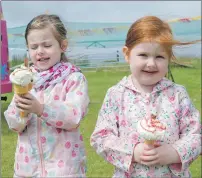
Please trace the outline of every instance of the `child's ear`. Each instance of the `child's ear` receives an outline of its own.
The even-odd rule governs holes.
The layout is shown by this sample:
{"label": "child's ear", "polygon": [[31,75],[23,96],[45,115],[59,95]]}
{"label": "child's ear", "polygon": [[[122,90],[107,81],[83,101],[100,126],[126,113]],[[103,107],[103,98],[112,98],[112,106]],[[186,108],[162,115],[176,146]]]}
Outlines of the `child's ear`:
{"label": "child's ear", "polygon": [[129,51],[128,47],[124,46],[122,49],[122,51],[124,55],[124,57],[127,63],[129,63],[129,56],[128,55]]}
{"label": "child's ear", "polygon": [[61,44],[62,53],[63,52],[65,52],[67,48],[68,44],[67,40],[63,40]]}

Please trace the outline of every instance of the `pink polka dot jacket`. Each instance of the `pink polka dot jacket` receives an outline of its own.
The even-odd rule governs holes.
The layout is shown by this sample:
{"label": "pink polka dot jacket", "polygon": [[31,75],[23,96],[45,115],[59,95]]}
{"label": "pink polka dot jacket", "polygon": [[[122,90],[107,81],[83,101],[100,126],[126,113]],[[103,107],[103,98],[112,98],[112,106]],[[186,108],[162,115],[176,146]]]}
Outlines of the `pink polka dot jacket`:
{"label": "pink polka dot jacket", "polygon": [[43,116],[39,117],[35,114],[30,114],[26,117],[22,119],[19,116],[19,111],[16,107],[13,100],[5,112],[5,117],[10,129],[11,129],[18,133],[17,147],[15,156],[14,177],[85,177],[86,169],[86,157],[83,140],[79,128],[80,121],[83,119],[87,112],[87,109],[89,102],[87,80],[81,72],[73,72],[65,77],[61,82],[50,85],[45,89],[39,90],[32,89],[31,93],[44,104]]}
{"label": "pink polka dot jacket", "polygon": [[[164,78],[154,87],[152,92],[145,95],[141,94],[134,86],[132,83],[131,76],[123,78],[119,83],[108,90],[98,116],[98,118],[95,129],[91,137],[91,144],[98,154],[102,156],[107,161],[116,167],[115,169],[113,177],[130,178],[157,178],[161,177],[165,178],[184,177],[191,177],[189,169],[189,165],[201,154],[201,128],[199,112],[194,107],[184,87],[180,85],[176,84],[165,78]],[[134,162],[132,163],[133,152],[136,145],[144,140],[137,131],[137,122],[146,117],[147,112],[156,113],[159,120],[167,124],[167,129],[163,140],[157,140],[162,144],[166,143],[171,145],[176,150],[180,157],[182,163],[176,164],[172,164],[164,166],[159,165],[151,167]]]}

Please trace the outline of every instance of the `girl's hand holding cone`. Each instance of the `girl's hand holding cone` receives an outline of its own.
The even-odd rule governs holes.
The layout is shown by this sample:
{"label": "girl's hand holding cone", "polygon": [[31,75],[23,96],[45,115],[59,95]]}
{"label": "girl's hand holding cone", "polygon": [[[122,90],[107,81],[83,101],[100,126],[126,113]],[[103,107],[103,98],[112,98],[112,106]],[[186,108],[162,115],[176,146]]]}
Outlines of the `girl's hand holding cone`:
{"label": "girl's hand holding cone", "polygon": [[[134,152],[134,160],[139,163],[142,164],[149,166],[160,165],[164,165],[166,164],[179,162],[179,160],[175,157],[179,158],[176,155],[177,153],[171,146],[166,144],[166,145],[161,146],[155,142],[157,141],[155,140],[162,140],[164,136],[166,129],[166,125],[158,120],[156,115],[152,114],[150,118],[146,119],[143,119],[139,121],[137,126],[137,130],[140,135],[140,136],[144,138],[144,143],[140,143],[135,147]],[[167,158],[167,156],[168,152],[174,154],[175,158],[172,157],[174,156],[170,156],[170,158]],[[173,151],[169,152],[169,150],[170,149]]]}
{"label": "girl's hand holding cone", "polygon": [[175,163],[179,163],[181,162],[178,154],[176,150],[169,144],[164,144],[161,146],[151,148],[149,145],[145,144],[144,143],[144,148],[141,155],[140,156],[140,163],[149,166],[162,165],[166,165]]}
{"label": "girl's hand holding cone", "polygon": [[19,108],[22,112],[29,113],[33,113],[39,115],[37,116],[41,116],[41,115],[43,111],[43,104],[40,103],[32,94],[28,93],[24,95],[15,95],[15,101],[17,108]]}
{"label": "girl's hand holding cone", "polygon": [[156,148],[160,146],[160,144],[156,142],[152,143],[154,144],[141,143],[137,144],[135,148],[134,149],[133,158],[133,162],[141,163],[142,159],[141,161],[141,155],[142,157],[145,153],[145,151],[151,150]]}

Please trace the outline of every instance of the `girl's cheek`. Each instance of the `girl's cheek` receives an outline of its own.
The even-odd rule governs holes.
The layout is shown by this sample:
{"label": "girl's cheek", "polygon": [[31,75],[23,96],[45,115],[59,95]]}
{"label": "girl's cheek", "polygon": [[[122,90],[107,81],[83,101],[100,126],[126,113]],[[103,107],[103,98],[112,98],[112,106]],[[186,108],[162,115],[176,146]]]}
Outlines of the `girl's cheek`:
{"label": "girl's cheek", "polygon": [[34,52],[30,52],[29,55],[29,56],[31,59],[33,63],[33,59],[35,58],[35,53]]}

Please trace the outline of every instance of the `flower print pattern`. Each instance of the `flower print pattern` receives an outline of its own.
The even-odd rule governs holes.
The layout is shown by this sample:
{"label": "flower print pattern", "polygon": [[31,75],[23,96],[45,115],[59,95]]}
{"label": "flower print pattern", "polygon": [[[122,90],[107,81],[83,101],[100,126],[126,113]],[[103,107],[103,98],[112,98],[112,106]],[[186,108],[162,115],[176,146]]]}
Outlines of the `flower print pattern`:
{"label": "flower print pattern", "polygon": [[25,156],[25,160],[23,160],[27,163],[29,163],[29,157],[27,156]]}
{"label": "flower print pattern", "polygon": [[46,137],[41,137],[41,142],[42,144],[46,143]]}
{"label": "flower print pattern", "polygon": [[19,150],[20,153],[23,153],[24,152],[24,148],[21,146]]}
{"label": "flower print pattern", "polygon": [[58,167],[60,168],[64,167],[64,161],[62,160],[61,159],[58,163]]}
{"label": "flower print pattern", "polygon": [[71,147],[71,143],[69,141],[65,143],[65,147],[68,149]]}
{"label": "flower print pattern", "polygon": [[55,95],[54,98],[54,100],[59,100],[59,96],[57,95]]}
{"label": "flower print pattern", "polygon": [[57,127],[62,127],[63,126],[63,122],[61,121],[57,121],[56,124]]}
{"label": "flower print pattern", "polygon": [[72,153],[72,157],[76,157],[77,155],[75,151],[73,149]]}

